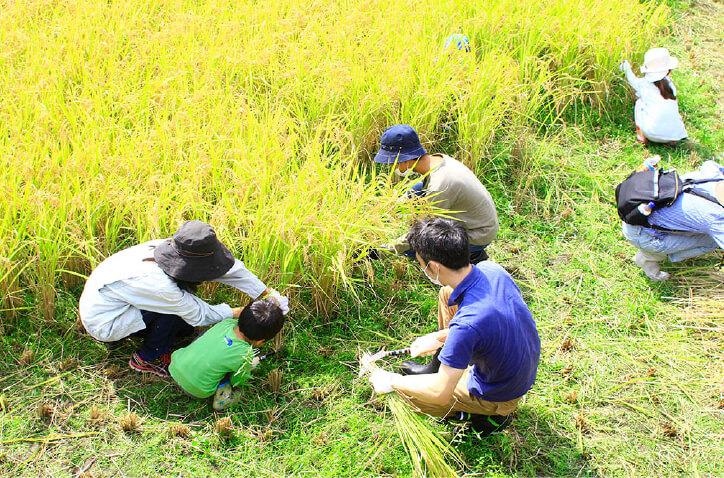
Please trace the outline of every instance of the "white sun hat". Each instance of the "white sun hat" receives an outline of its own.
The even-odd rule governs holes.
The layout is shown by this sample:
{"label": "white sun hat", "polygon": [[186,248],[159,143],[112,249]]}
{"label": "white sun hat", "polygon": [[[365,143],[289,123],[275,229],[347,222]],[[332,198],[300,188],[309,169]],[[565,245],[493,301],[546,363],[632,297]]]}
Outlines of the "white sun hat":
{"label": "white sun hat", "polygon": [[644,74],[646,80],[652,81],[652,82],[660,80],[666,76],[669,70],[675,69],[678,65],[678,59],[670,55],[668,49],[664,48],[652,48],[645,53],[644,58],[644,63],[639,70]]}

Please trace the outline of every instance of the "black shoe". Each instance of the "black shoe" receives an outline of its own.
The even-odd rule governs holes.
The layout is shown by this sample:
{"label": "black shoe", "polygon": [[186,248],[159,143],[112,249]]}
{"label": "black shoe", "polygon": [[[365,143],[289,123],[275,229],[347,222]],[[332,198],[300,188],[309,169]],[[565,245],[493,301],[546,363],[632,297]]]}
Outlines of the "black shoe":
{"label": "black shoe", "polygon": [[440,362],[438,358],[439,354],[439,349],[433,356],[431,361],[427,364],[420,364],[414,361],[406,361],[401,364],[401,371],[402,375],[416,375],[437,373],[440,366]]}
{"label": "black shoe", "polygon": [[106,348],[109,352],[119,348],[123,345],[119,339],[118,341],[108,342],[103,342]]}
{"label": "black shoe", "polygon": [[469,422],[471,429],[478,433],[479,435],[484,437],[489,436],[494,433],[502,431],[511,424],[513,417],[512,415],[500,416],[502,415],[488,415],[470,414]]}
{"label": "black shoe", "polygon": [[485,261],[489,259],[489,257],[485,249],[482,250],[477,252],[471,252],[470,255],[470,263],[474,265],[480,262]]}

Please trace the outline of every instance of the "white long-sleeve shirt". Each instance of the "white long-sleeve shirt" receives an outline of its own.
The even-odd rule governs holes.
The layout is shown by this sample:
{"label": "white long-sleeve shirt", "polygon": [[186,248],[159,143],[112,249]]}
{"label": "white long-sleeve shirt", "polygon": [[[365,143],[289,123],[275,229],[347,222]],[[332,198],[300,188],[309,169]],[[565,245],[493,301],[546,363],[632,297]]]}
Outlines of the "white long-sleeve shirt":
{"label": "white long-sleeve shirt", "polygon": [[[87,281],[80,299],[79,309],[81,321],[89,334],[99,341],[108,342],[116,341],[145,328],[140,310],[176,315],[191,325],[196,326],[210,325],[232,316],[232,308],[226,304],[211,305],[194,295],[179,288],[175,281],[162,271],[156,262],[143,260],[153,257],[153,249],[165,239],[161,239],[140,244],[121,251],[106,259],[93,270]],[[247,269],[241,261],[237,260],[231,269],[222,277],[214,281],[231,286],[255,299],[265,291],[266,285]]]}
{"label": "white long-sleeve shirt", "polygon": [[[679,112],[677,100],[664,99],[656,85],[644,78],[640,78],[635,75],[629,65],[625,63],[624,70],[628,82],[634,90],[637,97],[634,110],[635,122],[647,139],[654,142],[665,143],[673,141],[678,141],[687,137],[687,133],[682,119]],[[663,81],[668,81],[675,95],[677,90],[669,77],[665,77]]]}

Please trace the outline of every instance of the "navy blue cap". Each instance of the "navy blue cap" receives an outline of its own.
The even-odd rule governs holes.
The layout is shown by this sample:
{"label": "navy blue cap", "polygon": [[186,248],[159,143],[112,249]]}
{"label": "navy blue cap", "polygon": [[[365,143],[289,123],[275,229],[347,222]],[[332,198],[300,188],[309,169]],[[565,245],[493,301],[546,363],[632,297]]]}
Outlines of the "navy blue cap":
{"label": "navy blue cap", "polygon": [[419,158],[427,153],[421,144],[418,135],[411,126],[403,124],[399,124],[390,127],[381,135],[381,145],[380,149],[374,158],[375,163],[388,164],[401,163]]}

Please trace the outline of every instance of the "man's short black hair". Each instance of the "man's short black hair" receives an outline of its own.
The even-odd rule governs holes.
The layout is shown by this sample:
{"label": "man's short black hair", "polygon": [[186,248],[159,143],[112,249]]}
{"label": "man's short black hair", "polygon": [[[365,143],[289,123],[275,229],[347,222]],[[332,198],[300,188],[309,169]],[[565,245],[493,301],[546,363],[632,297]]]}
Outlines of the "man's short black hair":
{"label": "man's short black hair", "polygon": [[448,268],[458,270],[470,264],[469,255],[469,240],[467,232],[461,222],[437,217],[432,217],[418,220],[414,222],[407,236],[407,240],[413,250],[427,263],[432,260],[438,262]]}
{"label": "man's short black hair", "polygon": [[238,320],[238,325],[241,332],[250,340],[270,340],[280,332],[284,324],[284,316],[280,307],[271,301],[263,299],[253,301],[242,310]]}

